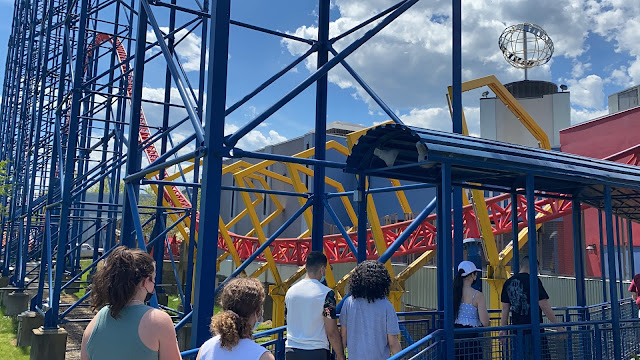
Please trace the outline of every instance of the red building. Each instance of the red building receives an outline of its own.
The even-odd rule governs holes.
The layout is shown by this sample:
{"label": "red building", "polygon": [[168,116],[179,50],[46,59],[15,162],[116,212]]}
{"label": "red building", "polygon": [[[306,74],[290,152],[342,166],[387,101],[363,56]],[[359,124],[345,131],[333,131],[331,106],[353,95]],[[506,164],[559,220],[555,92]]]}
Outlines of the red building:
{"label": "red building", "polygon": [[[594,158],[602,159],[621,152],[640,144],[640,132],[637,127],[640,123],[640,106],[635,108],[609,115],[576,125],[560,131],[560,137],[561,151]],[[601,276],[602,268],[600,261],[600,244],[598,218],[598,212],[594,209],[587,209],[584,215],[585,246],[587,259],[586,264],[588,276]],[[558,242],[558,274],[574,274],[572,231],[571,216],[565,218],[562,234],[558,237],[563,240]],[[640,246],[640,225],[633,223],[633,243],[634,247]],[[625,163],[634,155],[628,155],[616,161]],[[626,220],[620,230],[624,230],[624,239],[626,244]],[[623,265],[629,261],[623,260]],[[636,152],[640,154],[640,149]]]}

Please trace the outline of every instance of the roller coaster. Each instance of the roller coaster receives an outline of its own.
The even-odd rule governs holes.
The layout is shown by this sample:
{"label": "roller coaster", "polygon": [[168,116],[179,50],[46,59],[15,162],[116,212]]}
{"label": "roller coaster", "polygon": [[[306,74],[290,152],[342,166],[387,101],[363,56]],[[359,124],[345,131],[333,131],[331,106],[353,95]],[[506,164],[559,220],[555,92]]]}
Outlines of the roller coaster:
{"label": "roller coaster", "polygon": [[[364,176],[358,176],[358,189],[350,189],[325,174],[325,168],[346,169],[345,161],[327,161],[327,150],[346,160],[369,128],[346,135],[346,145],[326,140],[327,72],[340,64],[395,124],[403,122],[344,60],[418,1],[402,0],[334,38],[329,37],[329,0],[319,0],[319,39],[308,39],[230,18],[230,1],[194,1],[187,4],[159,1],[32,0],[16,2],[6,67],[0,118],[0,161],[6,161],[8,193],[0,195],[0,203],[7,208],[2,214],[2,281],[11,283],[18,291],[37,290],[29,309],[45,316],[45,329],[56,329],[59,324],[89,320],[69,317],[75,309],[86,305],[90,290],[71,304],[61,300],[61,291],[75,287],[86,273],[92,273],[115,246],[124,245],[152,250],[158,265],[157,284],[173,282],[163,278],[163,256],[168,232],[176,228],[187,242],[184,255],[186,273],[182,280],[171,257],[182,306],[177,310],[161,304],[177,320],[176,329],[193,322],[193,345],[199,345],[209,337],[208,323],[217,289],[212,276],[226,258],[235,264],[234,276],[246,271],[247,264],[257,259],[259,266],[249,277],[271,272],[274,327],[284,324],[284,296],[288,288],[305,273],[303,267],[284,280],[277,265],[302,265],[308,251],[324,249],[331,263],[349,263],[373,258],[384,261],[393,278],[390,299],[399,311],[406,280],[437,255],[438,241],[452,239],[436,229],[450,227],[448,210],[436,209],[436,199],[420,210],[414,221],[381,225],[379,213],[386,215]],[[487,199],[479,186],[463,190],[460,211],[462,237],[482,239],[493,308],[498,308],[498,292],[509,273],[515,245],[522,248],[537,225],[573,214],[574,199],[537,192],[536,196],[506,193]],[[230,26],[309,45],[310,49],[228,107],[226,102]],[[238,141],[312,84],[317,86],[315,146],[292,156],[245,151],[237,147]],[[310,56],[318,53],[318,68],[283,97],[232,134],[225,135],[224,119]],[[539,142],[539,148],[550,149],[547,136],[494,75],[466,82],[455,79],[447,94],[455,133],[468,134],[461,103],[462,92],[488,86]],[[145,69],[156,59],[164,61],[165,73],[161,99],[149,99],[144,92]],[[179,45],[195,34],[200,45],[199,72],[188,74],[179,57]],[[408,184],[389,177],[390,188],[404,213],[415,215],[405,192],[429,186],[425,184]],[[225,220],[220,216],[220,191],[236,191],[245,206]],[[280,236],[286,227],[301,216],[307,228],[294,239]],[[607,158],[638,165],[638,146]],[[329,268],[326,282],[343,298],[348,278],[336,279]],[[327,199],[338,197],[352,226],[344,226]],[[139,204],[140,186],[149,186],[155,194],[155,206]],[[80,254],[83,243],[95,244],[91,265],[81,267]],[[410,254],[413,261],[396,275],[389,259]],[[340,234],[324,235],[322,227],[326,208]],[[174,143],[172,135],[181,127],[191,125],[193,133]],[[499,250],[495,236],[512,233],[514,241]],[[301,207],[285,209],[281,196],[295,196]],[[233,233],[234,225],[249,220],[252,230],[244,234]],[[287,219],[274,233],[267,234],[264,227],[276,220]],[[160,106],[162,115],[147,118],[148,106]],[[271,212],[260,216],[255,208],[268,202]],[[224,186],[220,179],[226,174],[234,179],[234,186]],[[338,41],[351,42],[339,52],[332,46]],[[301,179],[304,175],[314,179],[311,191]],[[285,175],[269,167],[277,163],[286,168]],[[142,232],[146,225],[154,226],[149,237]],[[453,65],[456,75],[462,69],[459,61]],[[454,49],[460,50],[461,41],[454,41]]]}

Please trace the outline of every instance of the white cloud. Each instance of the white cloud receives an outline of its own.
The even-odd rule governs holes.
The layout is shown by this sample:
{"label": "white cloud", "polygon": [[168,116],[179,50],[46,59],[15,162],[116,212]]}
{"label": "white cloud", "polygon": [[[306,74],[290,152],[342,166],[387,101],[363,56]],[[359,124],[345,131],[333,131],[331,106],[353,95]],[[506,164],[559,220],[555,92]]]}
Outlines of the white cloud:
{"label": "white cloud", "polygon": [[[237,142],[237,147],[246,150],[254,150],[262,148],[266,146],[276,144],[287,140],[287,138],[281,135],[276,131],[272,129],[268,130],[255,130],[255,128]],[[225,135],[229,135],[239,130],[239,126],[227,122],[224,129]]]}
{"label": "white cloud", "polygon": [[[181,61],[182,67],[186,72],[193,71],[199,71],[200,69],[201,46],[202,38],[198,35],[192,32],[191,33],[186,29],[181,29],[175,34],[176,42],[180,41],[175,48],[175,51]],[[147,32],[147,41],[151,42],[155,42],[157,39],[152,29]],[[165,34],[169,33],[169,27],[160,27],[160,30]],[[205,66],[207,65],[207,61],[205,61]]]}
{"label": "white cloud", "polygon": [[[554,58],[565,57],[574,63],[571,78],[571,95],[574,105],[591,109],[601,109],[604,102],[603,86],[605,74],[594,74],[590,60],[581,58],[589,48],[586,42],[591,33],[603,36],[621,51],[636,57],[636,61],[627,65],[622,72],[612,73],[607,82],[623,83],[625,75],[640,83],[640,43],[636,40],[640,29],[640,2],[619,0],[592,1],[588,0],[542,0],[534,2],[496,0],[491,2],[463,1],[463,80],[496,74],[501,82],[506,83],[523,79],[523,71],[507,65],[497,46],[498,37],[507,26],[524,22],[536,23],[546,30],[555,45]],[[442,95],[451,81],[451,3],[444,0],[434,0],[417,4],[347,58],[348,62],[382,99],[393,109],[399,109],[410,120],[433,126],[441,123],[435,120],[437,109],[447,109]],[[395,3],[393,0],[334,0],[340,16],[330,23],[331,37],[340,34]],[[378,107],[339,64],[328,74],[329,81],[344,89],[350,89],[359,98],[366,102],[375,113]],[[554,81],[551,73],[552,59],[548,64],[529,70],[529,79]],[[282,43],[292,55],[300,55],[308,50],[308,45],[284,39]],[[307,24],[296,29],[295,35],[307,38],[317,38],[317,25]],[[354,33],[334,45],[339,52],[372,26]],[[308,71],[314,71],[316,59],[312,56],[304,63]],[[477,119],[467,118],[470,128],[478,128]]]}
{"label": "white cloud", "polygon": [[569,89],[571,92],[571,102],[580,106],[591,109],[601,109],[604,103],[603,79],[598,76],[592,74],[578,80],[572,79],[567,82]]}
{"label": "white cloud", "polygon": [[452,127],[451,117],[447,108],[440,108],[418,109],[413,108],[408,114],[400,115],[400,119],[407,125],[443,131],[451,131]]}
{"label": "white cloud", "polygon": [[571,108],[571,124],[573,125],[577,124],[597,118],[608,114],[607,109],[591,110],[580,109]]}

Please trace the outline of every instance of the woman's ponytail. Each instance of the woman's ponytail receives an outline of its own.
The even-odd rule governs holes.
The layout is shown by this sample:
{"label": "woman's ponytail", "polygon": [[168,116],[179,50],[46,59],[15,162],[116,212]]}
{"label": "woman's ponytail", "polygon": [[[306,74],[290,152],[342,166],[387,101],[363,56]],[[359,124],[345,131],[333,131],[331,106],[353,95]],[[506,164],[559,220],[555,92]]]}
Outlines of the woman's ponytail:
{"label": "woman's ponytail", "polygon": [[241,337],[246,337],[244,336],[240,336],[246,334],[248,327],[247,319],[241,317],[233,311],[227,310],[228,311],[223,311],[213,316],[210,326],[211,332],[220,336],[220,346],[228,350],[230,350],[237,345]]}
{"label": "woman's ponytail", "polygon": [[454,320],[458,317],[459,310],[462,300],[463,280],[463,276],[464,270],[460,269],[454,278],[453,285],[453,298]]}

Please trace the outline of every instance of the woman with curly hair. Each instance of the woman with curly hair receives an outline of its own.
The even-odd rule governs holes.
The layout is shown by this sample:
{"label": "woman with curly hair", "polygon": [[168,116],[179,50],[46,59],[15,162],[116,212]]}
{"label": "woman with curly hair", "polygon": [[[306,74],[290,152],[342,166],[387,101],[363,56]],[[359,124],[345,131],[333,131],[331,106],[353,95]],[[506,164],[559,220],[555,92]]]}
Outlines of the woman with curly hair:
{"label": "woman with curly hair", "polygon": [[368,260],[359,264],[352,275],[350,281],[350,297],[345,300],[340,314],[341,334],[344,346],[348,349],[349,359],[353,360],[368,359],[376,360],[388,358],[390,353],[395,354],[399,352],[401,348],[398,338],[400,332],[396,312],[392,305],[387,299],[391,282],[390,276],[383,264],[377,261]]}
{"label": "woman with curly hair", "polygon": [[220,300],[222,311],[212,317],[210,327],[214,337],[203,344],[199,351],[197,360],[234,360],[238,359],[255,360],[274,360],[274,356],[265,348],[254,342],[252,335],[263,318],[263,305],[265,297],[265,291],[260,281],[254,278],[237,278],[232,280],[223,288]]}
{"label": "woman with curly hair", "polygon": [[173,360],[181,358],[178,347],[173,323],[169,315],[163,311],[144,305],[154,291],[155,264],[153,258],[144,251],[119,246],[108,256],[103,267],[94,276],[91,288],[91,301],[93,309],[100,309],[98,313],[90,322],[84,332],[81,347],[81,360],[105,360],[109,359],[128,360]]}

